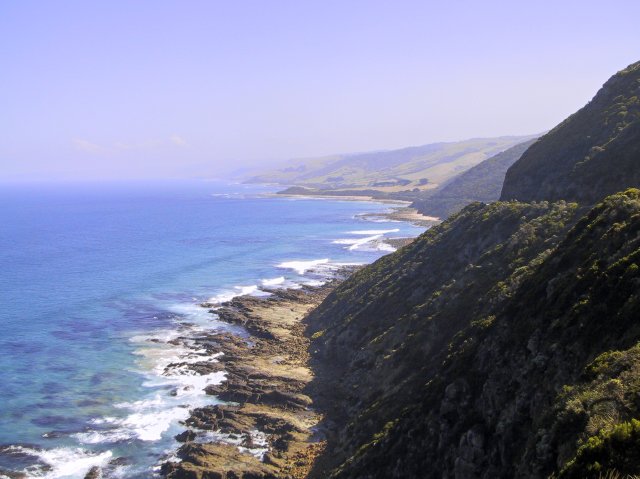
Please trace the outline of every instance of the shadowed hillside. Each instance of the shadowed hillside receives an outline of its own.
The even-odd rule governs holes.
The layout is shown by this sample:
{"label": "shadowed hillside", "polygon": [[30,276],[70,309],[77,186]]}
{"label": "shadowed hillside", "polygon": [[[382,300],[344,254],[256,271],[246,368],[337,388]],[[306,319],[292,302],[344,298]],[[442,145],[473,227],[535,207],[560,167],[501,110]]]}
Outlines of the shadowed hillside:
{"label": "shadowed hillside", "polygon": [[[640,142],[640,133],[632,119],[638,64],[616,75],[592,103],[534,144],[510,170],[502,197],[536,201],[502,201],[487,205],[475,203],[428,231],[411,244],[365,268],[337,288],[308,318],[308,332],[317,375],[314,387],[317,405],[327,413],[323,427],[328,443],[326,454],[317,462],[313,477],[360,478],[547,478],[598,478],[609,473],[640,474],[640,322],[640,189],[614,192],[634,183],[640,169],[632,160]],[[583,150],[575,146],[594,134],[608,136],[618,132],[591,160],[599,175],[587,174],[583,166],[574,167]],[[629,122],[603,132],[603,112],[620,112],[620,101],[629,106]],[[619,169],[600,167],[606,158],[626,172],[622,182]]]}
{"label": "shadowed hillside", "polygon": [[607,81],[590,103],[560,124],[528,149],[519,161],[508,170],[501,196],[502,200],[516,199],[522,201],[531,201],[564,199],[592,204],[605,196],[630,187],[640,185],[640,144],[638,140],[640,133],[640,61],[619,72]]}

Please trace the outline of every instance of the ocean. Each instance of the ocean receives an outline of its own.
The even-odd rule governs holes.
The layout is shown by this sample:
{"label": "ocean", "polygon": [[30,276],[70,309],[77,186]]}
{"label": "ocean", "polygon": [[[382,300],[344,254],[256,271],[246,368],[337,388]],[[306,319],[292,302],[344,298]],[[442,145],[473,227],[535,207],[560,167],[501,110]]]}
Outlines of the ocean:
{"label": "ocean", "polygon": [[265,295],[261,288],[294,287],[326,281],[340,264],[368,263],[393,250],[383,238],[415,236],[425,230],[406,223],[389,221],[382,215],[390,206],[369,202],[270,197],[273,187],[206,181],[161,182],[0,184],[0,478],[11,477],[9,471],[25,473],[27,477],[82,478],[94,464],[102,467],[105,477],[147,478],[156,475],[161,462],[171,457],[178,445],[173,437],[184,429],[179,422],[187,418],[190,407],[216,403],[216,398],[203,393],[204,386],[224,380],[224,371],[196,377],[189,371],[170,367],[172,363],[199,360],[198,353],[170,343],[186,330],[226,329],[241,335],[244,331],[221,322],[199,304],[204,301],[221,302],[240,294]]}

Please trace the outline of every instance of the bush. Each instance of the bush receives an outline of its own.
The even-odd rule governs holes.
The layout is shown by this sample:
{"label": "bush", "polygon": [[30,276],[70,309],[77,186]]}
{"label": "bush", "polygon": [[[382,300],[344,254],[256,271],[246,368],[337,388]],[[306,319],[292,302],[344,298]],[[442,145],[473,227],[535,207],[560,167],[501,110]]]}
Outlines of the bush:
{"label": "bush", "polygon": [[580,479],[597,478],[607,471],[614,470],[621,474],[626,475],[640,473],[640,421],[633,419],[630,421],[621,423],[608,430],[601,431],[596,435],[590,437],[578,450],[575,457],[563,468],[559,475],[559,479]]}

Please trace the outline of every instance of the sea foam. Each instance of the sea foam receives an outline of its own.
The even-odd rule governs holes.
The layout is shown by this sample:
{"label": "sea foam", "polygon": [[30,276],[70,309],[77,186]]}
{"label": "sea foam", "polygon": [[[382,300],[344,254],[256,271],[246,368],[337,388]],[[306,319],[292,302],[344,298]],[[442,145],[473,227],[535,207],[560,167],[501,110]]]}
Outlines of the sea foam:
{"label": "sea foam", "polygon": [[341,244],[348,245],[348,250],[352,251],[365,249],[365,245],[370,250],[374,250],[378,249],[376,242],[384,236],[381,234],[375,234],[377,235],[368,236],[364,238],[352,239],[341,239],[333,241],[334,244]]}
{"label": "sea foam", "polygon": [[81,444],[115,443],[128,440],[159,441],[167,431],[189,417],[189,407],[198,407],[217,402],[213,397],[205,395],[205,388],[210,385],[220,384],[226,377],[225,371],[218,371],[207,374],[199,374],[190,366],[199,363],[217,363],[222,353],[211,354],[205,349],[198,347],[196,341],[189,338],[211,330],[220,329],[229,329],[228,325],[215,320],[213,315],[196,304],[182,304],[172,306],[171,310],[182,313],[176,321],[176,328],[157,330],[151,333],[132,336],[129,341],[139,346],[133,353],[138,357],[137,363],[144,378],[143,386],[151,390],[147,397],[136,401],[122,402],[113,405],[126,413],[121,417],[110,416],[95,418],[91,421],[92,428],[74,435]]}
{"label": "sea foam", "polygon": [[327,258],[323,259],[312,260],[306,261],[293,261],[283,262],[277,265],[278,268],[291,269],[297,272],[298,274],[303,275],[308,271],[320,265],[328,264],[330,260]]}
{"label": "sea foam", "polygon": [[[261,291],[259,285],[254,284],[252,285],[240,285],[236,286],[231,290],[225,290],[209,298],[207,302],[219,305],[228,302],[237,297],[246,295],[259,296],[264,296],[269,294]],[[267,286],[264,281],[263,279],[262,285]]]}
{"label": "sea foam", "polygon": [[281,276],[276,278],[266,279],[261,280],[262,285],[265,287],[271,287],[283,284],[286,280],[284,276]]}
{"label": "sea foam", "polygon": [[349,234],[358,235],[383,235],[388,233],[392,233],[399,232],[400,230],[396,228],[395,229],[377,230],[360,230],[350,231]]}
{"label": "sea foam", "polygon": [[93,453],[81,448],[66,448],[62,447],[56,448],[39,450],[28,447],[16,445],[7,447],[7,451],[19,454],[24,454],[36,458],[43,464],[30,466],[24,471],[28,477],[36,477],[46,479],[56,479],[82,477],[94,466],[102,467],[106,465],[113,456],[112,451],[107,451],[100,453]]}

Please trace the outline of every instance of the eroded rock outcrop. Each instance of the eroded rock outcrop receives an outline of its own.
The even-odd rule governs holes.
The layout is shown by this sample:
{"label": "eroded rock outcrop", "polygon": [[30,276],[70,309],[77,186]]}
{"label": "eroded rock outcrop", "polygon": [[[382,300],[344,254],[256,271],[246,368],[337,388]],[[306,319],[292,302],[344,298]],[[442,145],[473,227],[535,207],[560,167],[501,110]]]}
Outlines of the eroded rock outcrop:
{"label": "eroded rock outcrop", "polygon": [[190,339],[219,361],[185,364],[198,374],[208,374],[214,371],[225,370],[226,380],[219,384],[209,385],[205,392],[223,403],[193,409],[184,424],[187,429],[175,437],[183,444],[177,452],[178,461],[166,462],[162,467],[162,474],[169,479],[208,479],[212,478],[237,479],[305,478],[315,458],[322,450],[325,444],[311,430],[321,419],[320,413],[312,408],[312,400],[306,391],[313,375],[308,366],[309,355],[308,350],[309,339],[304,336],[303,317],[323,300],[336,283],[331,283],[324,286],[294,290],[271,290],[271,296],[259,298],[248,296],[236,298],[220,307],[212,304],[203,304],[222,320],[242,327],[249,333],[248,337],[222,332],[213,333]]}

